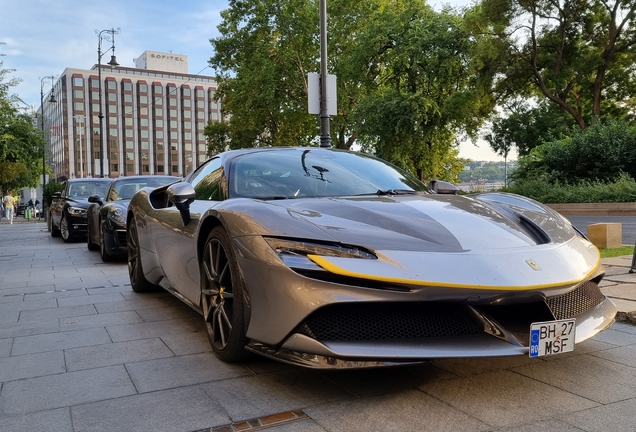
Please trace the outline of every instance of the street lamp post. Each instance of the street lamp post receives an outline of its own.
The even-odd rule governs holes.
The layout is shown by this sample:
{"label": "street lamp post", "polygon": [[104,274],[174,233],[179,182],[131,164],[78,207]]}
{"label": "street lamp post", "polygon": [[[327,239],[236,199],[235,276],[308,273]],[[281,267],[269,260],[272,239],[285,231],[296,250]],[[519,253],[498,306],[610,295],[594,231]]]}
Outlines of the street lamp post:
{"label": "street lamp post", "polygon": [[[40,114],[41,130],[44,137],[44,93],[43,88],[45,80],[50,79],[51,81],[51,93],[49,101],[51,103],[55,103],[56,100],[53,94],[53,88],[55,77],[52,75],[41,78],[41,116]],[[42,185],[43,191],[46,184],[46,144],[43,149],[42,170]]]}
{"label": "street lamp post", "polygon": [[321,83],[320,108],[320,147],[331,147],[330,124],[330,118],[328,112],[328,108],[327,97],[328,93],[327,64],[327,13],[326,0],[319,0],[320,16],[320,43],[321,71],[320,75]]}
{"label": "street lamp post", "polygon": [[[103,122],[102,95],[101,61],[103,55],[112,50],[111,60],[107,63],[113,68],[119,65],[116,60],[115,54],[114,35],[121,32],[120,28],[116,29],[112,28],[100,31],[94,30],[98,37],[98,71],[99,89],[98,87],[99,113],[98,117],[99,119],[100,143],[101,155],[101,168],[100,177],[105,177],[106,169],[106,156],[107,150],[104,143]],[[113,46],[104,52],[102,52],[101,46],[103,40],[110,40]]]}

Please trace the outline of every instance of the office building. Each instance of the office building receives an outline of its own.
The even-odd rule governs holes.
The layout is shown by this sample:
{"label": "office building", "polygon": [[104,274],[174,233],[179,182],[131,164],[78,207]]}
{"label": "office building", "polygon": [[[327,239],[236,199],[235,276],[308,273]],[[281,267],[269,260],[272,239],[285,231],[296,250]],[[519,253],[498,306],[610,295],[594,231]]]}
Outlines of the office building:
{"label": "office building", "polygon": [[54,179],[82,177],[102,177],[102,165],[105,176],[113,177],[150,174],[186,175],[207,158],[207,145],[203,130],[208,122],[221,120],[220,106],[215,100],[216,83],[213,77],[188,74],[187,55],[146,51],[135,62],[135,68],[101,65],[103,129],[104,141],[100,139],[99,73],[97,64],[90,70],[67,68],[57,80],[52,89],[56,102],[51,103],[45,98],[43,109],[45,122],[45,131],[50,131],[48,153]]}

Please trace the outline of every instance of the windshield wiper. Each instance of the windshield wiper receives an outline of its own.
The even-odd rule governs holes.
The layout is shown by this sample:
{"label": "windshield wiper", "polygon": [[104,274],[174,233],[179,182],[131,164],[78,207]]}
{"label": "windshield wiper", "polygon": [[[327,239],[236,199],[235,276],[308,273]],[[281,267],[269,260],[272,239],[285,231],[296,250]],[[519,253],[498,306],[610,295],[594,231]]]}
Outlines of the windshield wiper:
{"label": "windshield wiper", "polygon": [[379,196],[390,195],[415,194],[418,192],[413,190],[399,189],[388,189],[386,190],[379,190],[375,193]]}

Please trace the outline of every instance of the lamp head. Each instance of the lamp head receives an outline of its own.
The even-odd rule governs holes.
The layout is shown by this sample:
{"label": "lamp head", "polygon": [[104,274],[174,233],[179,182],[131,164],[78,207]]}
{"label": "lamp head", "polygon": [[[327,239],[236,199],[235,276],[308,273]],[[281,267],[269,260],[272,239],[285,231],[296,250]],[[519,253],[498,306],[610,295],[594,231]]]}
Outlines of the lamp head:
{"label": "lamp head", "polygon": [[52,103],[56,103],[57,101],[54,95],[53,94],[52,92],[50,96],[50,97],[48,101],[48,102]]}
{"label": "lamp head", "polygon": [[111,59],[108,63],[111,67],[112,68],[114,68],[119,65],[116,60],[116,56],[112,54]]}

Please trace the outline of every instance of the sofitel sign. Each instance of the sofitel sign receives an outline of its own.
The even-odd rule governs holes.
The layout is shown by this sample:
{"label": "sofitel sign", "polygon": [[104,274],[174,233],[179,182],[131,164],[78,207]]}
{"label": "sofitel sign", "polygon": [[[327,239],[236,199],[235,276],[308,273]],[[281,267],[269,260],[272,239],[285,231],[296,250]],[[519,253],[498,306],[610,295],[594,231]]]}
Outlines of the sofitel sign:
{"label": "sofitel sign", "polygon": [[157,54],[151,53],[149,58],[158,59],[162,59],[175,61],[180,62],[182,62],[186,60],[182,57],[171,55],[161,54]]}

